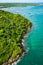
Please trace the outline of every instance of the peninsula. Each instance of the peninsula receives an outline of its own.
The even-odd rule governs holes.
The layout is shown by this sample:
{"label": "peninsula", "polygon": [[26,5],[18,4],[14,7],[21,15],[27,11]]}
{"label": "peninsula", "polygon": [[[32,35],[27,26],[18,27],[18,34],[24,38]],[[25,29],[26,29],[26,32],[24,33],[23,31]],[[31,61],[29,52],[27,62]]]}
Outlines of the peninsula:
{"label": "peninsula", "polygon": [[27,32],[28,31],[31,29],[32,23],[27,19],[19,14],[15,14],[1,10],[0,11],[0,65],[6,65],[10,64],[10,65],[14,62],[18,60],[20,56],[21,57],[24,53],[25,55],[25,50],[22,44],[22,41],[23,37]]}
{"label": "peninsula", "polygon": [[4,8],[13,7],[21,7],[32,6],[43,6],[43,3],[0,3],[0,8]]}

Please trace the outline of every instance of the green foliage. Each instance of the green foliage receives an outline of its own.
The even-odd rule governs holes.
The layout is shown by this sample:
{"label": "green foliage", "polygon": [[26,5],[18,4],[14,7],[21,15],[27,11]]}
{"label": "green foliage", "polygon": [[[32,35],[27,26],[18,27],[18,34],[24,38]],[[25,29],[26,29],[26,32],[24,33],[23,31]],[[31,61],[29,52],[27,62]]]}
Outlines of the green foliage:
{"label": "green foliage", "polygon": [[22,16],[18,14],[13,14],[9,12],[7,12],[0,10],[0,65],[4,62],[6,62],[8,59],[9,58],[11,57],[14,58],[19,54],[22,52],[21,44],[20,39],[21,41],[21,36],[22,38],[24,34],[28,28],[29,26],[30,28],[30,24],[31,24],[29,20],[28,20]]}
{"label": "green foliage", "polygon": [[0,8],[12,7],[20,7],[31,6],[40,6],[38,5],[43,6],[43,4],[40,5],[40,3],[0,3]]}

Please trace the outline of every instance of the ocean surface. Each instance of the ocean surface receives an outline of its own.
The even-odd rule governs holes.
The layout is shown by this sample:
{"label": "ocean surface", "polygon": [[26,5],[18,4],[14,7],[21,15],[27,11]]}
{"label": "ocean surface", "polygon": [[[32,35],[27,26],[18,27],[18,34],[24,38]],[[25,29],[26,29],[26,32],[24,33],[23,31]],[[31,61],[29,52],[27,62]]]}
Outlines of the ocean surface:
{"label": "ocean surface", "polygon": [[18,13],[24,16],[32,22],[33,26],[30,32],[28,33],[27,38],[26,37],[24,42],[26,43],[24,43],[26,47],[27,53],[21,60],[17,65],[43,65],[43,6],[28,6],[26,7],[17,7],[3,8],[0,9],[11,12],[15,14],[19,14]]}

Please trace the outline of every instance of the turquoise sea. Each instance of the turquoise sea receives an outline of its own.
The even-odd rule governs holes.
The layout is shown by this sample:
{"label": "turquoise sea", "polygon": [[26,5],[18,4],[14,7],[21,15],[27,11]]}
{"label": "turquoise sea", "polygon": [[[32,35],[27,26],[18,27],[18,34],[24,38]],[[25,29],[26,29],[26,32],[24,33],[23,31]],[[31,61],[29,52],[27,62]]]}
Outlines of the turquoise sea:
{"label": "turquoise sea", "polygon": [[31,30],[28,34],[28,36],[29,37],[25,38],[25,42],[26,48],[28,51],[27,53],[21,60],[17,65],[43,65],[43,6],[27,6],[25,7],[15,7],[5,8],[1,8],[2,10],[9,11],[15,14],[16,13],[18,13],[24,16],[32,22],[33,26]]}

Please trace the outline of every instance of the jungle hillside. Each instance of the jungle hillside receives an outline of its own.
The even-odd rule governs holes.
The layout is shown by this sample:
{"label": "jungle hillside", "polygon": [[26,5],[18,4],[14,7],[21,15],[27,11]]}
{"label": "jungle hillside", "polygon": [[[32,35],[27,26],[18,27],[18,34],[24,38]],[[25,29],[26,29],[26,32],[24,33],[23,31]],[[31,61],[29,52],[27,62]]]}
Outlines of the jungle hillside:
{"label": "jungle hillside", "polygon": [[1,65],[7,61],[8,61],[9,57],[10,58],[14,59],[16,56],[21,54],[21,52],[23,52],[22,44],[20,43],[22,43],[21,39],[22,39],[27,30],[27,29],[31,27],[31,22],[27,19],[26,18],[19,14],[15,14],[1,10],[0,11],[0,65]]}

